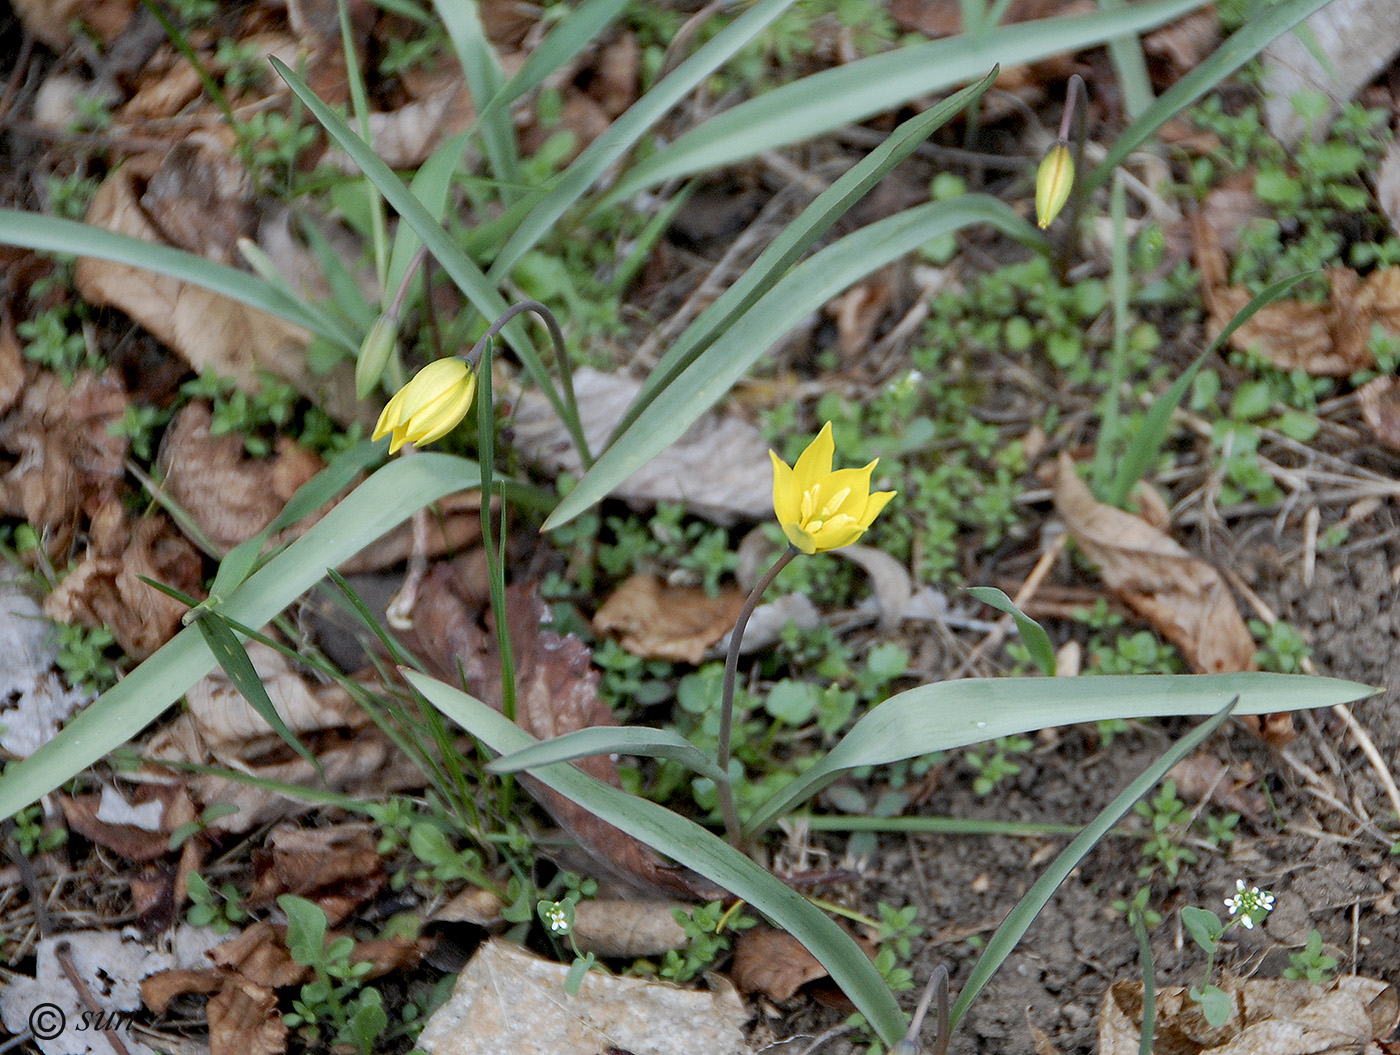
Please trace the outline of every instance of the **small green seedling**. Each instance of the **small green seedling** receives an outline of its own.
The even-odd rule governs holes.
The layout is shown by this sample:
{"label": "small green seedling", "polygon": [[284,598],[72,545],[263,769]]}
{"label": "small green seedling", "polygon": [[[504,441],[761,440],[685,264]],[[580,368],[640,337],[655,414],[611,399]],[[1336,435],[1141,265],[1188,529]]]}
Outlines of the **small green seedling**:
{"label": "small green seedling", "polygon": [[1229,1019],[1232,1009],[1231,996],[1210,982],[1221,938],[1237,925],[1250,930],[1274,908],[1274,895],[1257,887],[1246,888],[1243,880],[1236,880],[1236,896],[1224,898],[1224,903],[1233,918],[1226,924],[1212,911],[1195,907],[1181,909],[1182,924],[1195,942],[1207,953],[1207,964],[1202,984],[1190,987],[1188,994],[1201,1010],[1208,1023],[1217,1028]]}
{"label": "small green seedling", "polygon": [[354,940],[348,936],[341,936],[330,942],[326,941],[327,918],[324,912],[311,901],[291,895],[284,895],[277,900],[288,919],[287,945],[293,960],[315,971],[315,978],[302,986],[299,998],[293,1000],[293,1011],[283,1016],[288,1027],[302,1029],[313,1038],[319,1038],[325,1026],[333,1044],[348,1044],[364,1055],[372,1055],[377,1049],[376,1042],[387,1027],[388,1019],[379,990],[364,984],[365,978],[374,969],[370,961],[351,962]]}
{"label": "small green seedling", "polygon": [[1330,981],[1339,961],[1323,952],[1322,939],[1318,930],[1312,929],[1305,946],[1301,952],[1290,954],[1291,965],[1283,970],[1284,978],[1305,980],[1313,984],[1324,984]]}
{"label": "small green seedling", "polygon": [[248,914],[242,907],[240,890],[231,882],[224,882],[215,892],[198,872],[191,872],[187,878],[187,889],[192,905],[186,916],[188,924],[198,927],[210,927],[218,934],[228,934],[233,927],[247,919]]}

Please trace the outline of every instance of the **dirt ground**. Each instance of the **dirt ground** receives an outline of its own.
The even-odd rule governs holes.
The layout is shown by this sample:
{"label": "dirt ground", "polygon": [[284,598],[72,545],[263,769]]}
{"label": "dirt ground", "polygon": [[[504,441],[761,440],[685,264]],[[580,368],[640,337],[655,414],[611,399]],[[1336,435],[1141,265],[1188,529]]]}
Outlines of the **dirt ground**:
{"label": "dirt ground", "polygon": [[[1387,843],[1363,830],[1361,817],[1385,821],[1392,809],[1378,779],[1339,716],[1325,711],[1299,716],[1297,739],[1280,753],[1236,722],[1209,740],[1205,751],[1268,788],[1276,813],[1241,823],[1239,837],[1227,855],[1204,848],[1173,882],[1156,881],[1151,902],[1165,917],[1152,933],[1159,986],[1199,984],[1205,957],[1183,931],[1174,909],[1195,904],[1225,915],[1221,902],[1239,878],[1277,894],[1277,908],[1260,928],[1231,931],[1220,962],[1239,976],[1278,977],[1315,927],[1344,972],[1395,982],[1400,976],[1400,919],[1394,901],[1400,878]],[[1080,1052],[1097,1051],[1098,1009],[1111,982],[1140,978],[1134,934],[1109,903],[1134,894],[1142,840],[1109,836],[1062,886],[954,1033],[950,1052]],[[1235,567],[1266,603],[1304,635],[1320,672],[1383,687],[1385,692],[1353,709],[1388,764],[1400,757],[1400,719],[1393,706],[1400,679],[1400,603],[1391,570],[1400,565],[1400,533],[1389,510],[1347,547],[1318,560],[1311,585],[1303,583],[1297,532],[1276,539],[1270,522],[1239,525],[1214,539],[1221,564]],[[886,839],[860,901],[918,904],[925,929],[915,971],[918,987],[938,963],[950,969],[954,995],[980,953],[967,938],[989,935],[1064,845],[1064,839],[911,835]],[[930,815],[1084,824],[1188,726],[1185,722],[1136,729],[1100,749],[1092,730],[1062,730],[1017,777],[980,799],[960,780],[935,793],[923,809]],[[1319,776],[1312,787],[1290,759]]]}

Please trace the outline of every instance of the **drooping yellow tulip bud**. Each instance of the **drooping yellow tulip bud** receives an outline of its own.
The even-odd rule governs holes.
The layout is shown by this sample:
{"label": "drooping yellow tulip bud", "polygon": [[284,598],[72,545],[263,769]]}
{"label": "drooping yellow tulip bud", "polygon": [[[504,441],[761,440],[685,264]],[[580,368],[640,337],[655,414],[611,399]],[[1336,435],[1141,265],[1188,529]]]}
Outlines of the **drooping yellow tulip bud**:
{"label": "drooping yellow tulip bud", "polygon": [[406,442],[422,445],[443,437],[462,421],[470,408],[475,394],[476,376],[471,366],[464,359],[450,358],[431,362],[393,396],[380,415],[372,439],[391,434],[390,454],[395,452]]}
{"label": "drooping yellow tulip bud", "polygon": [[773,499],[776,516],[790,542],[802,552],[808,554],[840,548],[857,541],[896,492],[892,491],[870,493],[871,474],[878,460],[860,469],[832,470],[834,447],[831,425],[828,421],[816,438],[799,457],[794,467],[789,467],[770,450],[774,473]]}
{"label": "drooping yellow tulip bud", "polygon": [[1047,228],[1063,208],[1068,200],[1074,182],[1074,164],[1068,144],[1062,141],[1056,143],[1040,164],[1037,175],[1035,200],[1038,225],[1041,229]]}
{"label": "drooping yellow tulip bud", "polygon": [[389,312],[379,316],[362,343],[356,363],[355,378],[358,398],[364,399],[373,391],[386,369],[395,347],[398,334],[398,319],[394,313]]}

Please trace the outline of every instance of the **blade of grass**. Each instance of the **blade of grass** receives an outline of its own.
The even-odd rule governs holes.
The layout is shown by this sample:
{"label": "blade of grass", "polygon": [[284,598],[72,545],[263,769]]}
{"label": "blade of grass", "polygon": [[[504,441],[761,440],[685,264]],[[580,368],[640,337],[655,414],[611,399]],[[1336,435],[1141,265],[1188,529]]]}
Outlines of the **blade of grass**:
{"label": "blade of grass", "polygon": [[1110,197],[1111,237],[1110,299],[1113,313],[1113,335],[1110,353],[1110,377],[1100,402],[1100,427],[1091,472],[1093,490],[1099,498],[1106,492],[1120,442],[1120,405],[1126,365],[1129,317],[1128,302],[1128,274],[1126,222],[1126,197],[1122,177],[1114,181]]}
{"label": "blade of grass", "polygon": [[491,773],[509,773],[593,755],[624,754],[673,760],[702,775],[716,781],[723,779],[722,772],[712,757],[702,752],[683,737],[669,730],[630,726],[588,728],[540,742],[533,746],[497,759],[485,767]]}
{"label": "blade of grass", "polygon": [[703,352],[729,324],[765,294],[825,233],[899,163],[909,157],[931,134],[982,95],[996,78],[996,68],[976,83],[901,125],[879,146],[839,178],[782,231],[741,277],[685,329],[648,375],[642,388],[613,431],[616,437],[623,434],[658,393]]}
{"label": "blade of grass", "polygon": [[1021,638],[1037,667],[1048,677],[1055,677],[1056,659],[1054,648],[1046,632],[1040,624],[1023,613],[1002,590],[992,587],[969,587],[967,592],[983,603],[1012,616]]}
{"label": "blade of grass", "polygon": [[[249,626],[262,626],[323,577],[327,568],[339,565],[409,517],[413,511],[454,492],[476,486],[479,478],[475,464],[452,456],[429,452],[394,460],[366,480],[299,539],[252,576],[220,607],[221,615]],[[197,628],[188,627],[67,723],[60,734],[28,758],[11,764],[0,778],[0,817],[8,817],[43,796],[140,732],[214,666],[214,659]]]}
{"label": "blade of grass", "polygon": [[[904,1035],[906,1019],[871,961],[845,932],[803,897],[712,833],[660,806],[599,782],[571,765],[559,764],[536,771],[536,779],[653,848],[725,887],[793,935],[818,959],[888,1045]],[[536,744],[535,739],[495,711],[457,689],[414,672],[404,672],[411,684],[450,718],[498,754],[510,754]]]}
{"label": "blade of grass", "polygon": [[1152,104],[1116,141],[1102,161],[1087,174],[1082,184],[1082,193],[1086,195],[1104,183],[1113,169],[1165,123],[1237,70],[1271,42],[1326,5],[1331,0],[1284,0],[1273,6],[1265,7],[1249,22],[1234,33],[1211,55],[1178,81]]}
{"label": "blade of grass", "polygon": [[1135,5],[1125,10],[1052,18],[998,27],[976,42],[965,35],[910,46],[822,71],[763,94],[717,115],[630,169],[603,203],[620,200],[658,183],[739,162],[769,150],[810,139],[894,109],[922,95],[940,92],[977,78],[997,63],[1005,68],[1100,44],[1114,38],[1154,28],[1202,6],[1204,0],[1168,0]]}
{"label": "blade of grass", "polygon": [[323,311],[296,298],[286,290],[247,273],[168,246],[154,244],[78,222],[10,209],[0,209],[0,242],[40,251],[91,257],[131,266],[188,282],[292,322],[352,352],[358,348],[358,339],[350,330]]}
{"label": "blade of grass", "polygon": [[325,773],[318,759],[289,728],[271,700],[264,684],[244,647],[231,627],[215,610],[205,610],[195,622],[208,649],[238,691],[279,737],[312,766],[324,782]]}
{"label": "blade of grass", "polygon": [[576,158],[516,229],[491,266],[489,277],[498,282],[504,281],[521,257],[538,243],[568,209],[669,110],[685,98],[700,83],[755,38],[795,0],[759,0],[637,100]]}
{"label": "blade of grass", "polygon": [[1025,895],[994,933],[969,975],[951,1013],[951,1025],[955,1027],[970,1005],[1015,946],[1058,887],[1083,858],[1132,807],[1140,799],[1161,781],[1175,764],[1187,756],[1224,722],[1233,710],[1233,701],[1175,744],[1114,799],[1055,860]]}
{"label": "blade of grass", "polygon": [[1122,506],[1131,490],[1156,462],[1166,441],[1173,416],[1198,372],[1212,353],[1226,342],[1234,332],[1264,307],[1282,297],[1304,279],[1319,272],[1309,271],[1275,282],[1258,294],[1236,314],[1221,332],[1166,392],[1154,402],[1127,446],[1105,499],[1111,505]]}
{"label": "blade of grass", "polygon": [[[1140,39],[1135,33],[1109,40],[1107,46],[1123,96],[1124,110],[1130,119],[1137,119],[1152,103],[1154,98],[1147,66]],[[1099,0],[1100,10],[1120,10],[1124,5],[1123,0]]]}
{"label": "blade of grass", "polygon": [[1256,714],[1324,707],[1367,698],[1379,691],[1368,686],[1342,680],[1267,673],[1236,673],[1216,675],[1107,676],[1036,679],[1031,690],[1023,679],[975,679],[923,685],[896,695],[865,715],[827,755],[765,803],[749,823],[745,834],[760,832],[853,767],[880,765],[1047,727],[1116,718],[1126,719],[1215,713],[1227,701],[1239,696],[1238,714]]}
{"label": "blade of grass", "polygon": [[558,527],[587,509],[679,438],[707,409],[716,403],[768,348],[803,317],[867,275],[934,238],[972,224],[984,223],[1032,245],[1044,244],[1030,224],[1002,202],[984,195],[965,195],[955,199],[918,206],[858,230],[809,258],[781,279],[657,396],[624,434],[617,438],[547,519],[543,531]]}
{"label": "blade of grass", "polygon": [[[361,138],[368,144],[371,139],[369,117],[370,111],[365,84],[354,39],[347,0],[338,0],[337,4],[343,57],[346,65],[346,79],[350,89],[352,113],[358,125]],[[370,180],[363,181],[370,215],[371,236],[375,263],[375,271],[381,290],[385,289],[389,254],[384,201]]]}
{"label": "blade of grass", "polygon": [[[463,132],[451,137],[438,146],[413,177],[409,186],[411,192],[422,204],[432,218],[440,222],[446,210],[452,179],[462,161],[470,134]],[[396,230],[384,289],[386,298],[392,298],[402,283],[409,267],[422,242],[413,227],[407,223],[400,223]]]}

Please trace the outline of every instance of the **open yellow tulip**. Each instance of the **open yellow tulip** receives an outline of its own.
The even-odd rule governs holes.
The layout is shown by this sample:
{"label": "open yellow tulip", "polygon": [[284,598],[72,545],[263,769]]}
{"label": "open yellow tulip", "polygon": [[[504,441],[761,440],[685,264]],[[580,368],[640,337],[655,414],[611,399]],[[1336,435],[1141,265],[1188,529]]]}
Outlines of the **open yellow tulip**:
{"label": "open yellow tulip", "polygon": [[794,467],[790,467],[770,450],[774,473],[773,501],[777,518],[787,537],[796,548],[806,554],[839,548],[857,541],[896,492],[890,491],[870,493],[870,479],[877,460],[859,469],[832,470],[834,447],[831,425],[828,421],[816,438],[799,457]]}
{"label": "open yellow tulip", "polygon": [[476,387],[476,376],[471,366],[464,359],[450,358],[432,362],[417,374],[392,397],[379,417],[372,440],[392,433],[390,453],[396,452],[405,441],[421,445],[443,437],[462,421],[472,404]]}

